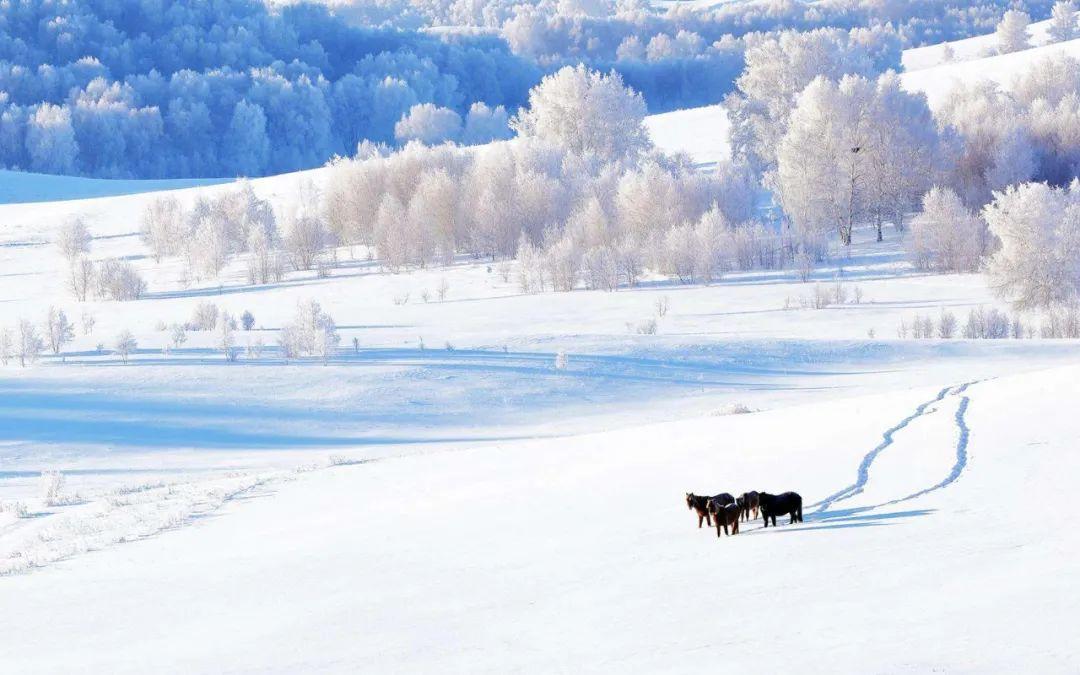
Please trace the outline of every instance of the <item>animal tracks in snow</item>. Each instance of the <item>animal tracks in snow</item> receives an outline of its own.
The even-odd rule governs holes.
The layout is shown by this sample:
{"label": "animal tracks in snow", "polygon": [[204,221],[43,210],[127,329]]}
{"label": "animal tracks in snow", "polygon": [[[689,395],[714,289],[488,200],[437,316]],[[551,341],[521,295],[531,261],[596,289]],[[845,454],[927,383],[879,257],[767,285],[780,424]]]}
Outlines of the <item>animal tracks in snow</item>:
{"label": "animal tracks in snow", "polygon": [[[918,405],[913,412],[883,433],[881,442],[864,456],[858,466],[854,482],[808,507],[810,520],[826,520],[860,513],[909,501],[947,487],[959,479],[967,465],[970,430],[965,419],[971,402],[968,389],[977,382],[966,383],[942,389],[932,398]],[[836,505],[851,500],[850,508],[834,509]]]}

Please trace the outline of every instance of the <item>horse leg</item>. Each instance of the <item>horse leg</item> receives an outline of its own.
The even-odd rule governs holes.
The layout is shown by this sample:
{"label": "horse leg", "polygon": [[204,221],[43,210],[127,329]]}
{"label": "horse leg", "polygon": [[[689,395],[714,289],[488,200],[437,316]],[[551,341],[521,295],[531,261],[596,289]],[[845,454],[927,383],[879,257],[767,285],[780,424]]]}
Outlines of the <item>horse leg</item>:
{"label": "horse leg", "polygon": [[707,523],[710,527],[712,526],[712,522],[711,515],[707,510],[705,513],[705,518]]}
{"label": "horse leg", "polygon": [[736,519],[733,530],[733,534],[738,534],[739,532],[739,523],[738,519]]}

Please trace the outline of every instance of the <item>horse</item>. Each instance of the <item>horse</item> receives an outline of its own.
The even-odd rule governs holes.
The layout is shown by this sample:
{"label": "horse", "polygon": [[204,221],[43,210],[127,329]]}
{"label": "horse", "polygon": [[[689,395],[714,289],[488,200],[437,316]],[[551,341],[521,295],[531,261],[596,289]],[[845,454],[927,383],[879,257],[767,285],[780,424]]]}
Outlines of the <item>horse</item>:
{"label": "horse", "polygon": [[[757,518],[759,514],[760,500],[760,496],[758,492],[754,491],[750,491],[742,494],[737,501],[741,507],[743,518],[748,521]],[[754,513],[751,518],[751,511]]]}
{"label": "horse", "polygon": [[803,522],[802,507],[802,497],[796,492],[785,492],[776,496],[762,491],[759,495],[760,511],[764,520],[764,526],[767,528],[771,517],[773,527],[777,525],[775,516],[790,514],[789,525],[798,522]]}
{"label": "horse", "polygon": [[720,504],[714,497],[707,502],[707,507],[712,516],[716,526],[718,539],[721,535],[721,528],[726,536],[729,534],[728,528],[731,527],[730,535],[738,534],[739,530],[739,522],[741,510],[737,503]]}
{"label": "horse", "polygon": [[696,511],[699,519],[699,530],[702,526],[702,522],[707,520],[710,527],[712,526],[711,517],[707,507],[710,498],[705,496],[696,495],[692,493],[686,493],[686,502],[689,510]]}
{"label": "horse", "polygon": [[736,503],[736,498],[729,493],[724,493],[715,494],[711,499],[715,501],[719,504],[723,506]]}

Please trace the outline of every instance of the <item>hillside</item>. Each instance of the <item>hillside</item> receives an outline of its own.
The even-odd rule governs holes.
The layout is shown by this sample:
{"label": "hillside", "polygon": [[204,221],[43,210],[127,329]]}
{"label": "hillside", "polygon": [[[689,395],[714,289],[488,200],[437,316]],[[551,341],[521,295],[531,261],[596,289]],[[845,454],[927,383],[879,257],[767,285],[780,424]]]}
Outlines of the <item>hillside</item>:
{"label": "hillside", "polygon": [[[1062,395],[1079,372],[1074,367],[1032,375],[798,407],[749,415],[710,418],[548,441],[508,441],[461,451],[334,468],[256,490],[213,517],[178,531],[3,581],[9,598],[34,598],[1,618],[4,662],[15,671],[62,672],[85,668],[133,674],[152,661],[170,671],[215,670],[228,663],[266,672],[378,670],[399,672],[472,671],[680,672],[708,668],[720,658],[732,668],[784,668],[797,652],[804,672],[925,672],[929,670],[1065,670],[1072,660],[1069,618],[1080,602],[1069,567],[1080,538],[1051,519],[1032,519],[1000,498],[1018,491],[1018,479],[1039,487],[1049,511],[1066,511],[1078,469],[1069,418],[1077,399]],[[685,490],[798,489],[805,496],[804,525],[762,530],[758,520],[736,537],[719,539],[710,529],[698,530],[682,499]]]}

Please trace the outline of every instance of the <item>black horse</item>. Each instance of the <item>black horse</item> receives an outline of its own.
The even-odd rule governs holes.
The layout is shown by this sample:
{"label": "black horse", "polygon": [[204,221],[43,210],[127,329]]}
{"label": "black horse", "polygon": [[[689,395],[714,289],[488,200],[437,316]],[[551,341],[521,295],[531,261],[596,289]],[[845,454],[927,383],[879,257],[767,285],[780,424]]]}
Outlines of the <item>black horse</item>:
{"label": "black horse", "polygon": [[803,522],[802,507],[802,497],[796,492],[787,492],[776,495],[762,492],[759,493],[760,509],[764,522],[764,526],[768,527],[771,518],[773,527],[777,525],[775,516],[790,514],[790,523]]}
{"label": "black horse", "polygon": [[741,508],[735,503],[721,504],[714,498],[708,500],[707,504],[707,508],[716,526],[718,539],[721,535],[721,528],[725,534],[729,534],[728,528],[731,528],[730,535],[734,535],[739,533],[739,521],[741,512]]}
{"label": "black horse", "polygon": [[736,498],[729,493],[720,493],[710,498],[721,506],[725,506],[731,504],[736,504]]}
{"label": "black horse", "polygon": [[[741,507],[743,519],[748,521],[758,516],[760,505],[760,496],[758,492],[754,491],[750,491],[742,494],[737,500],[737,504]],[[753,514],[751,517],[751,511]]]}

